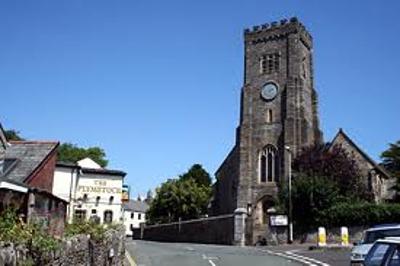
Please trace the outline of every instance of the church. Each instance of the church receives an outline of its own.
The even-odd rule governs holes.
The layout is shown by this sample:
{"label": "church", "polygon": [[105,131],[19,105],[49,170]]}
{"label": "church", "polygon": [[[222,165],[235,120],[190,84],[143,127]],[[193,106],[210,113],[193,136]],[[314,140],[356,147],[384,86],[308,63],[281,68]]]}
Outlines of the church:
{"label": "church", "polygon": [[[241,100],[239,126],[237,127],[235,145],[215,173],[217,181],[214,186],[214,195],[211,206],[212,215],[230,214],[239,208],[247,209],[251,223],[246,232],[246,242],[252,245],[259,237],[268,233],[268,210],[274,207],[280,185],[288,180],[291,159],[296,157],[304,147],[323,143],[323,135],[319,127],[318,96],[314,86],[313,55],[313,38],[297,18],[252,27],[244,31],[244,82],[241,92]],[[390,185],[393,180],[388,174],[352,141],[344,131],[340,130],[329,146],[340,145],[354,158],[365,177],[365,181],[377,202],[390,199]]]}

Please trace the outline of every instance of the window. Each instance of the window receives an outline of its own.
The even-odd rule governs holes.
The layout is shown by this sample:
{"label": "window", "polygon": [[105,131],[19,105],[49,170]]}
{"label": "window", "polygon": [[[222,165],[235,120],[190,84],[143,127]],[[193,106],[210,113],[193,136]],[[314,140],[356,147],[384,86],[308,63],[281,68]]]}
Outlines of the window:
{"label": "window", "polygon": [[261,152],[260,157],[260,164],[259,162],[260,170],[259,172],[260,176],[260,181],[261,183],[270,182],[275,182],[279,180],[279,163],[277,151],[275,147],[271,145],[267,145],[267,147]]}
{"label": "window", "polygon": [[138,220],[141,220],[141,213],[139,213],[138,216]]}
{"label": "window", "polygon": [[102,197],[98,196],[96,198],[96,207],[99,203],[101,198]]}
{"label": "window", "polygon": [[75,210],[74,216],[73,220],[75,221],[73,222],[82,222],[86,220],[86,210]]}
{"label": "window", "polygon": [[83,196],[83,202],[87,202],[88,200],[88,196],[89,195],[85,194]]}
{"label": "window", "polygon": [[113,212],[110,210],[108,210],[104,212],[104,218],[103,220],[105,224],[109,224],[112,223],[113,217]]}
{"label": "window", "polygon": [[269,54],[261,56],[260,61],[260,73],[263,74],[270,74],[274,72],[279,72],[280,64],[280,54],[278,53],[271,53],[273,54]]}
{"label": "window", "polygon": [[376,243],[369,252],[365,260],[365,263],[363,264],[370,266],[378,266],[382,265],[382,264],[384,257],[389,250],[390,246],[389,244],[383,243]]}
{"label": "window", "polygon": [[273,114],[271,109],[268,109],[267,112],[267,123],[272,123],[273,121]]}
{"label": "window", "polygon": [[112,197],[111,195],[109,199],[109,204],[112,204],[114,199],[113,195]]}
{"label": "window", "polygon": [[131,219],[134,219],[134,213],[132,211],[131,215]]}
{"label": "window", "polygon": [[96,209],[92,209],[91,212],[92,214],[96,214],[97,212],[97,210]]}

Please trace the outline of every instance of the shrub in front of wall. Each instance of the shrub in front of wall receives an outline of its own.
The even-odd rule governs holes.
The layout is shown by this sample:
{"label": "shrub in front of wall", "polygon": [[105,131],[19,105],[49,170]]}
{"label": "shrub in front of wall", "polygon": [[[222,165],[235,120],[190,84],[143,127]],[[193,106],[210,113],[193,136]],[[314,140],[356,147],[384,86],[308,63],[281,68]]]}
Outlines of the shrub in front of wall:
{"label": "shrub in front of wall", "polygon": [[346,202],[336,204],[329,208],[319,213],[317,219],[317,226],[335,227],[344,226],[369,226],[386,223],[400,223],[400,204],[378,204],[366,202],[352,203]]}

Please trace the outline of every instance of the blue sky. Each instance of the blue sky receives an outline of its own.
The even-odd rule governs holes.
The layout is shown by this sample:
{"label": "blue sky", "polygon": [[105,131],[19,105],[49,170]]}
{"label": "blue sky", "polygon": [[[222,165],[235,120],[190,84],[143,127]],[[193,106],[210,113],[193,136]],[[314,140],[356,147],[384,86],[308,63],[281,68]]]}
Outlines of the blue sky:
{"label": "blue sky", "polygon": [[244,28],[297,15],[314,37],[315,86],[319,94],[319,106],[321,125],[326,140],[330,140],[341,126],[367,152],[376,160],[389,143],[400,139],[400,86],[398,81],[400,66],[400,22],[398,18],[400,1],[390,1],[250,1],[160,1],[51,0],[21,1],[16,0],[0,2],[0,90],[2,97],[0,107],[0,120],[5,128],[18,129],[25,138],[58,140],[85,146],[101,146],[106,150],[111,167],[128,171],[126,181],[131,185],[133,194],[144,193],[166,179],[186,171],[193,163],[201,163],[210,173],[214,172],[232,147],[239,114],[239,97],[243,79],[243,44],[242,33]]}

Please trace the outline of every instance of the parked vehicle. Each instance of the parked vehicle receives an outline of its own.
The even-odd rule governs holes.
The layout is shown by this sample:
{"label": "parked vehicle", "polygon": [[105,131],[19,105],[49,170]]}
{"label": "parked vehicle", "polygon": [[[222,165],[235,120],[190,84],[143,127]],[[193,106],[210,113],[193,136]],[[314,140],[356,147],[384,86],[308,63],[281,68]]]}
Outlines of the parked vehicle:
{"label": "parked vehicle", "polygon": [[400,237],[390,237],[383,239],[377,240],[373,245],[364,260],[363,265],[368,266],[400,266],[400,260],[399,256],[400,252]]}
{"label": "parked vehicle", "polygon": [[364,260],[366,256],[376,240],[381,239],[388,237],[400,237],[400,224],[387,224],[385,225],[380,225],[367,229],[364,233],[363,239],[359,242],[354,244],[356,246],[352,249],[351,256],[351,265],[360,265]]}

